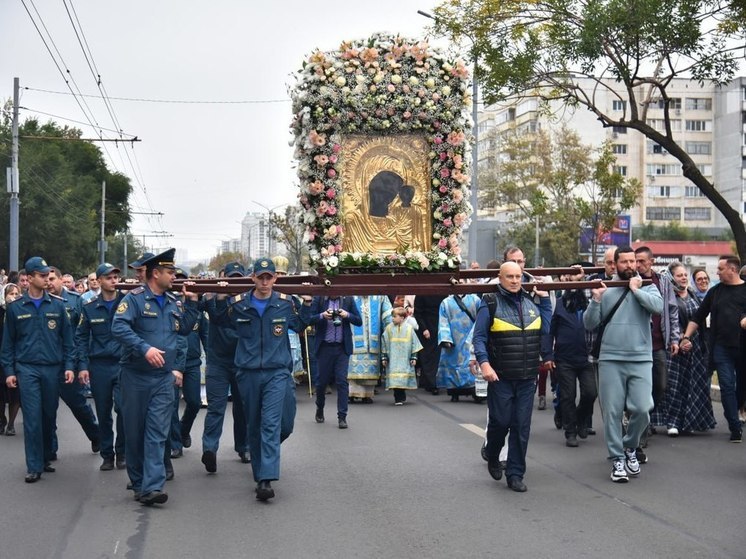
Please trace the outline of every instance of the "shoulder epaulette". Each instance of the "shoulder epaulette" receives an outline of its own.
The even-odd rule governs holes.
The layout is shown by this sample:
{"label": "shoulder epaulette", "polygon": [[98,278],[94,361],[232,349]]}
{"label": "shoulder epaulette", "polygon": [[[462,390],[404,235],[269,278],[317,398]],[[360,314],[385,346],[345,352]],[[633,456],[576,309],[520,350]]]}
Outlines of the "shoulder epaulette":
{"label": "shoulder epaulette", "polygon": [[287,300],[288,298],[288,296],[284,293],[278,293],[279,299],[283,300]]}
{"label": "shoulder epaulette", "polygon": [[23,301],[23,297],[20,297],[16,299],[9,304],[12,304]]}
{"label": "shoulder epaulette", "polygon": [[176,300],[177,298],[178,297],[171,292],[169,291],[164,292],[166,293],[167,297],[168,297],[173,300]]}
{"label": "shoulder epaulette", "polygon": [[240,294],[230,298],[229,301],[230,304],[234,304],[239,302],[244,299],[244,294]]}
{"label": "shoulder epaulette", "polygon": [[50,293],[48,293],[49,296],[54,299],[64,302],[67,300],[57,295]]}
{"label": "shoulder epaulette", "polygon": [[135,295],[143,293],[145,290],[146,289],[142,286],[140,286],[130,291],[131,294],[135,294]]}
{"label": "shoulder epaulette", "polygon": [[90,305],[90,304],[98,301],[98,296],[97,296],[93,298],[92,298],[82,304],[85,306]]}

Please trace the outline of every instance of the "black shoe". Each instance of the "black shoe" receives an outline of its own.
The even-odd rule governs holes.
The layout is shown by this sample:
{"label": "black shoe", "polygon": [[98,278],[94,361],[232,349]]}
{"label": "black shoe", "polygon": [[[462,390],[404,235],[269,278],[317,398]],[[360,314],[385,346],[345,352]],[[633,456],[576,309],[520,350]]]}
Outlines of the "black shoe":
{"label": "black shoe", "polygon": [[576,434],[569,434],[567,435],[566,436],[566,443],[565,443],[567,447],[578,447],[579,445]]}
{"label": "black shoe", "polygon": [[240,452],[238,453],[241,463],[247,464],[251,462],[250,458],[247,452]]}
{"label": "black shoe", "polygon": [[114,458],[112,457],[107,457],[109,458],[104,458],[102,463],[100,467],[100,471],[109,471],[113,470],[115,466],[114,463]]}
{"label": "black shoe", "polygon": [[256,499],[262,501],[266,501],[270,499],[275,497],[275,493],[269,480],[263,480],[258,483],[256,490]]}
{"label": "black shoe", "polygon": [[139,500],[140,503],[146,506],[151,506],[155,504],[164,504],[168,499],[167,493],[160,491],[156,490],[148,493],[140,495]]}
{"label": "black shoe", "polygon": [[182,431],[181,438],[183,447],[186,448],[190,448],[192,444],[192,440],[190,434]]}
{"label": "black shoe", "polygon": [[49,473],[53,473],[57,470],[50,464],[52,463],[48,462],[44,465],[43,471]]}
{"label": "black shoe", "polygon": [[[729,440],[731,443],[741,443],[742,441],[742,432],[743,431],[740,430],[736,431],[731,431],[730,437]],[[638,455],[638,459],[639,461],[639,457]]]}
{"label": "black shoe", "polygon": [[450,401],[453,402],[459,402],[459,395],[451,395],[451,397]]}
{"label": "black shoe", "polygon": [[91,449],[93,453],[99,453],[100,449],[100,441],[99,439],[95,439],[91,441]]}
{"label": "black shoe", "polygon": [[174,479],[175,475],[174,470],[171,466],[171,468],[166,467],[166,481],[170,481]]}
{"label": "black shoe", "polygon": [[183,456],[183,450],[181,449],[173,449],[171,452],[170,457],[173,459],[177,459]]}
{"label": "black shoe", "polygon": [[206,451],[202,453],[201,461],[206,469],[207,473],[216,473],[217,469],[216,458],[216,453],[212,451]]}
{"label": "black shoe", "polygon": [[483,460],[485,461],[489,461],[487,453],[487,444],[485,440],[480,450],[480,454]]}
{"label": "black shoe", "polygon": [[6,436],[14,436],[16,435],[16,431],[14,426],[12,425],[11,425],[6,428],[5,433]]}
{"label": "black shoe", "polygon": [[41,473],[28,473],[25,477],[25,482],[28,483],[34,483],[40,480],[41,478]]}
{"label": "black shoe", "polygon": [[431,390],[432,395],[437,396],[440,394],[440,393],[439,389],[436,388]]}
{"label": "black shoe", "polygon": [[348,427],[348,425],[346,421],[346,418],[339,418],[338,423],[339,430],[340,429],[347,429]]}
{"label": "black shoe", "polygon": [[324,420],[325,421],[323,408],[317,408],[315,416],[315,421],[318,423],[324,423]]}
{"label": "black shoe", "polygon": [[588,435],[588,429],[585,427],[578,427],[577,432],[577,436],[581,439],[587,439]]}
{"label": "black shoe", "polygon": [[559,411],[560,410],[556,410],[553,417],[554,424],[557,430],[562,429],[562,422],[561,415]]}
{"label": "black shoe", "polygon": [[139,502],[142,496],[142,493],[138,492],[134,492],[133,496],[134,500]]}
{"label": "black shoe", "polygon": [[126,490],[133,490],[134,487],[133,486],[132,482],[128,482],[126,486]]}
{"label": "black shoe", "polygon": [[371,404],[373,403],[373,399],[369,397],[364,397],[366,398],[362,398],[361,402],[364,404]]}
{"label": "black shoe", "polygon": [[502,479],[503,475],[503,466],[502,462],[497,461],[489,462],[488,460],[488,472],[492,478],[498,481]]}
{"label": "black shoe", "polygon": [[589,427],[589,428],[586,429],[588,435],[592,435],[592,436],[597,434],[595,430],[594,429]]}
{"label": "black shoe", "polygon": [[124,455],[118,454],[120,455],[116,455],[115,463],[116,469],[121,470],[126,468],[126,460]]}
{"label": "black shoe", "polygon": [[527,487],[520,478],[514,476],[507,479],[507,484],[510,489],[516,492],[527,492]]}

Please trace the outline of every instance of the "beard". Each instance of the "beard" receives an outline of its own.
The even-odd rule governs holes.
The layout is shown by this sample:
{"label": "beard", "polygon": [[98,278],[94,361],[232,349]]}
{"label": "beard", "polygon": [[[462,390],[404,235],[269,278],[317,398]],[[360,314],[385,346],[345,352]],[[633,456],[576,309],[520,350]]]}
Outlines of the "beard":
{"label": "beard", "polygon": [[634,269],[630,268],[624,271],[618,271],[617,273],[621,280],[628,280],[635,276],[636,275],[636,271]]}

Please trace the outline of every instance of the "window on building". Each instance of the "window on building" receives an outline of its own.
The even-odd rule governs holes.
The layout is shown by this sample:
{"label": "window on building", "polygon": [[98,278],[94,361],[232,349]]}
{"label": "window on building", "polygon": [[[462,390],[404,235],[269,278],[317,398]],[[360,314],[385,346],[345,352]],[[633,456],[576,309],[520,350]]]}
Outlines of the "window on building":
{"label": "window on building", "polygon": [[627,144],[613,144],[612,147],[612,153],[620,155],[627,154]]}
{"label": "window on building", "polygon": [[646,210],[646,219],[652,221],[676,221],[681,219],[681,208],[675,207],[648,207]]}
{"label": "window on building", "polygon": [[711,154],[712,150],[711,142],[686,142],[685,145],[686,152],[690,154],[709,155]]}
{"label": "window on building", "polygon": [[613,100],[612,103],[612,110],[614,111],[623,112],[626,108],[626,101],[622,100]]}
{"label": "window on building", "polygon": [[698,187],[693,185],[686,185],[685,188],[685,197],[689,198],[704,197],[704,195]]}
{"label": "window on building", "polygon": [[618,165],[613,167],[613,172],[616,174],[623,176],[627,176],[627,166],[622,166]]}
{"label": "window on building", "polygon": [[704,176],[709,177],[707,176],[712,176],[712,165],[708,164],[701,164],[697,165],[697,167],[702,174]]}
{"label": "window on building", "polygon": [[647,140],[647,154],[662,154],[664,155],[668,153],[662,146],[652,140]]}
{"label": "window on building", "polygon": [[680,165],[676,164],[647,164],[647,175],[650,176],[675,175],[681,175],[681,169]]}
{"label": "window on building", "polygon": [[[673,110],[680,110],[682,106],[681,102],[681,98],[669,98],[669,108]],[[658,99],[654,106],[660,109],[665,109],[665,104],[663,99]]]}
{"label": "window on building", "polygon": [[[647,124],[653,128],[658,131],[665,132],[665,119],[648,119]],[[681,119],[670,119],[671,131],[681,131]]]}
{"label": "window on building", "polygon": [[688,110],[705,110],[707,111],[712,110],[712,98],[686,98],[685,103],[685,108]]}
{"label": "window on building", "polygon": [[689,207],[684,209],[684,221],[709,221],[711,218],[711,208],[693,208]]}
{"label": "window on building", "polygon": [[518,104],[516,108],[515,115],[518,116],[522,115],[531,111],[536,111],[538,108],[538,100],[534,99],[528,99]]}
{"label": "window on building", "polygon": [[623,197],[623,192],[621,188],[614,188],[611,192],[611,197],[615,199],[619,199]]}
{"label": "window on building", "polygon": [[612,130],[614,134],[627,134],[627,128],[622,126],[614,126],[613,125]]}
{"label": "window on building", "polygon": [[712,120],[685,120],[685,127],[686,131],[707,132],[712,132]]}

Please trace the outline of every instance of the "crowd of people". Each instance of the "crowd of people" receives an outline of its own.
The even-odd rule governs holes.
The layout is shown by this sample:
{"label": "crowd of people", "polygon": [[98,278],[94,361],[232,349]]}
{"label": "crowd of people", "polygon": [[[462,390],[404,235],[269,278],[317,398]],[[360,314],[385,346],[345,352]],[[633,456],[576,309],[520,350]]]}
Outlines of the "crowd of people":
{"label": "crowd of people", "polygon": [[[649,435],[659,426],[671,437],[716,427],[710,394],[711,373],[716,370],[731,442],[741,442],[745,389],[741,334],[746,327],[746,290],[737,257],[723,256],[718,263],[719,283],[710,289],[708,272],[674,262],[659,274],[650,248],[613,247],[604,253],[604,272],[589,277],[578,262],[558,281],[598,280],[592,289],[572,287],[549,293],[540,287],[547,278],[528,275],[522,250],[510,246],[499,261],[486,265],[498,274],[481,280],[495,285],[486,295],[290,297],[273,289],[277,278],[287,273],[287,258],[259,258],[248,272],[238,261],[227,264],[220,274],[227,286],[232,278],[250,275],[254,288],[238,295],[192,293],[187,275],[174,264],[174,249],[156,255],[148,252],[130,264],[139,284],[126,291],[118,290],[121,271],[111,264],[101,264],[80,289],[75,279],[37,257],[29,258],[23,271],[0,276],[3,281],[2,383],[0,434],[14,435],[21,405],[28,484],[55,470],[57,454],[56,415],[59,399],[67,404],[102,461],[100,470],[126,469],[135,499],[145,505],[166,503],[165,482],[174,477],[173,461],[192,445],[191,431],[199,412],[202,356],[206,355],[206,399],[201,462],[210,475],[218,471],[217,455],[228,400],[232,398],[234,449],[242,463],[251,463],[258,501],[275,498],[272,483],[279,479],[281,443],[293,433],[297,377],[306,375],[315,394],[315,423],[325,423],[326,397],[335,386],[337,428],[347,430],[350,403],[372,403],[380,392],[391,391],[393,406],[405,406],[407,390],[425,389],[437,397],[443,390],[454,403],[464,396],[487,402],[487,427],[482,451],[490,476],[518,492],[525,491],[526,455],[535,396],[539,395],[538,410],[546,407],[546,381],[551,378],[556,426],[563,431],[566,446],[573,448],[593,433],[593,407],[598,396],[613,482],[620,483],[640,474]],[[84,397],[83,386],[91,388],[95,414]],[[624,281],[623,287],[606,287],[608,280]],[[174,279],[186,279],[175,292]],[[486,381],[486,393],[477,388]]]}

